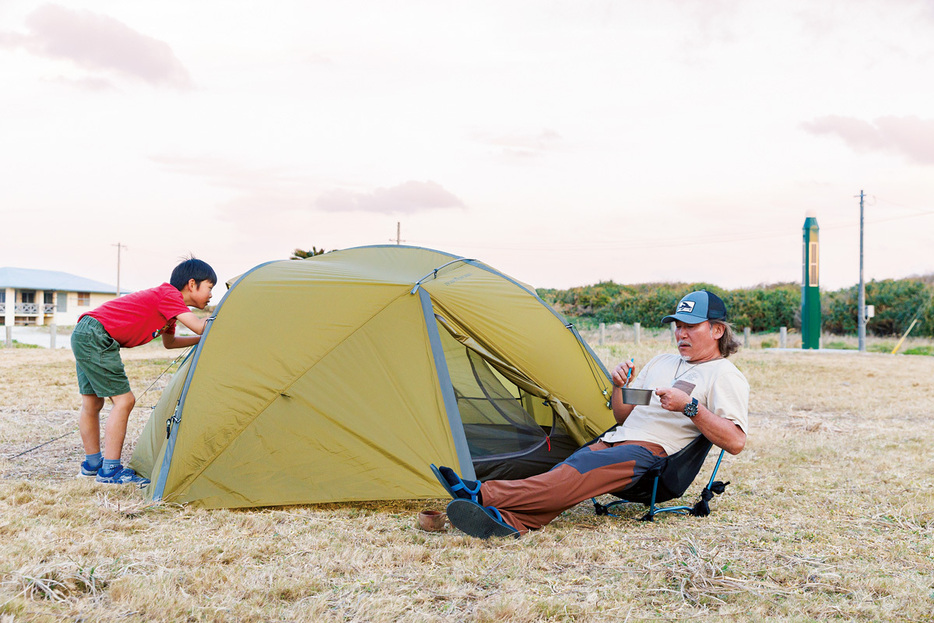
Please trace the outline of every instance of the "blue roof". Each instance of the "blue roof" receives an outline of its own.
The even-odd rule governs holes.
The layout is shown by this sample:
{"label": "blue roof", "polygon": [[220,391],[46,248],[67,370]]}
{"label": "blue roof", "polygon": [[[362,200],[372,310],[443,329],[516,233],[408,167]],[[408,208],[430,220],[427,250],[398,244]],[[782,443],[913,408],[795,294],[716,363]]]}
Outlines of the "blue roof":
{"label": "blue roof", "polygon": [[54,291],[106,293],[115,293],[116,287],[112,285],[63,272],[5,267],[0,267],[0,288],[9,288]]}

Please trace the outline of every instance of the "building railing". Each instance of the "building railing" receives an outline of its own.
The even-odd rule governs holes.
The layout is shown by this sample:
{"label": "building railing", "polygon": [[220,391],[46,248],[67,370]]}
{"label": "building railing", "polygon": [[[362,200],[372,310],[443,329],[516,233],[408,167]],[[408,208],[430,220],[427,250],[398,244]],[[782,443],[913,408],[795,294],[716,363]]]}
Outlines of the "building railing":
{"label": "building railing", "polygon": [[[16,303],[12,307],[15,315],[30,316],[38,316],[39,312],[40,304],[34,303]],[[42,313],[45,315],[53,315],[56,309],[55,304],[41,304]],[[0,315],[5,315],[7,308],[7,302],[0,302]]]}
{"label": "building railing", "polygon": [[[16,315],[39,315],[40,304],[43,314],[53,314],[55,310],[55,304],[23,303],[15,303],[13,308]],[[6,307],[6,303],[0,303],[0,312],[5,312]]]}

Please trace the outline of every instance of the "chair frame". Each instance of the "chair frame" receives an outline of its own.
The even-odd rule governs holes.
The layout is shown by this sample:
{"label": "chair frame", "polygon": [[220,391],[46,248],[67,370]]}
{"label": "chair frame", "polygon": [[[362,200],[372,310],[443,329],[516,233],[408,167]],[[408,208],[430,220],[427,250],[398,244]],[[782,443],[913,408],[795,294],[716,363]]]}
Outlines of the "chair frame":
{"label": "chair frame", "polygon": [[[682,497],[701,469],[713,444],[701,435],[677,453],[660,461],[657,465],[649,470],[625,490],[613,493],[620,499],[605,505],[599,503],[596,498],[592,498],[596,515],[618,516],[608,510],[618,505],[637,503],[649,507],[649,511],[638,520],[643,521],[654,521],[655,516],[664,513],[671,513],[683,515],[705,516],[709,514],[709,507],[707,503],[714,495],[722,493],[728,483],[724,483],[715,481],[725,453],[722,448],[707,484],[702,492],[700,501],[693,506],[677,505],[659,507],[659,503]],[[659,495],[659,484],[665,477],[670,465],[676,465],[680,455],[687,452],[690,459],[690,452],[696,443],[706,447],[702,458],[687,483],[683,483],[683,489],[679,492]],[[652,477],[651,494],[647,496],[647,484],[642,484],[648,477]],[[631,496],[639,499],[627,499],[627,492]]]}

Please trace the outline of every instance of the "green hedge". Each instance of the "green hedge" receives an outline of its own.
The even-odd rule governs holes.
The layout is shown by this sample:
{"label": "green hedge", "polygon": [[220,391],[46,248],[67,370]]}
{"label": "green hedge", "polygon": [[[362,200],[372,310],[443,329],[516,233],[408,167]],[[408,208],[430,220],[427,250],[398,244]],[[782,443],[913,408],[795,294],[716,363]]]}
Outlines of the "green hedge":
{"label": "green hedge", "polygon": [[[756,332],[772,332],[784,327],[800,329],[801,286],[794,283],[763,285],[753,288],[726,290],[707,283],[663,283],[624,285],[610,281],[563,290],[538,289],[539,296],[569,318],[593,322],[651,325],[672,312],[677,302],[685,293],[700,289],[708,289],[724,299],[730,313],[730,319],[738,328],[749,327]],[[867,334],[881,336],[903,335],[914,318],[918,320],[911,335],[934,337],[934,305],[930,304],[934,294],[934,274],[923,278],[871,281],[866,284],[866,303],[875,306],[875,315],[867,324]],[[857,286],[845,289],[821,292],[822,331],[835,334],[855,334],[857,330]]]}
{"label": "green hedge", "polygon": [[[866,303],[875,306],[875,315],[867,324],[867,333],[882,336],[902,335],[907,329],[917,316],[917,322],[911,333],[916,336],[934,336],[934,307],[930,303],[934,291],[930,284],[918,279],[893,280],[873,281],[866,284]],[[858,318],[856,311],[859,290],[856,286],[822,295],[822,324],[825,331],[838,334],[856,334]]]}

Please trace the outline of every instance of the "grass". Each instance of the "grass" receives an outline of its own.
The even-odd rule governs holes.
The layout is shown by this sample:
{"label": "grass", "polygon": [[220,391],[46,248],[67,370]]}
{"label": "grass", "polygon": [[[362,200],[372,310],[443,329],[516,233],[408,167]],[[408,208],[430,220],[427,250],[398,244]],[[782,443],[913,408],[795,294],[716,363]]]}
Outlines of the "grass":
{"label": "grass", "polygon": [[[10,348],[17,348],[36,349],[41,348],[41,346],[30,344],[20,342],[16,340],[11,340],[11,344]],[[0,348],[6,347],[4,341],[0,341]]]}
{"label": "grass", "polygon": [[[519,539],[480,541],[453,531],[431,534],[415,528],[418,510],[443,508],[444,500],[386,502],[214,511],[144,502],[134,488],[106,486],[74,478],[81,455],[76,428],[78,400],[69,353],[27,349],[0,349],[0,567],[0,621],[120,620],[125,621],[566,621],[773,620],[934,621],[934,464],[931,460],[934,358],[870,353],[773,352],[752,344],[734,357],[752,385],[749,444],[741,455],[726,458],[720,475],[733,483],[713,503],[709,518],[664,517],[649,525],[635,521],[643,509],[627,509],[620,518],[596,517],[587,502],[569,510],[543,530]],[[618,337],[599,345],[590,333],[586,338],[608,364],[634,356],[638,365],[670,345],[664,332],[633,345]],[[172,363],[160,347],[129,350],[125,366],[139,395]],[[139,399],[127,440],[135,440],[166,379],[162,377]],[[59,439],[13,459],[16,454],[61,435]],[[689,489],[691,503],[701,487]]]}

